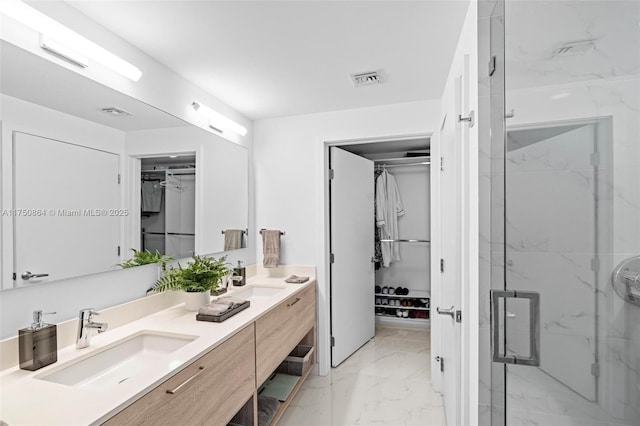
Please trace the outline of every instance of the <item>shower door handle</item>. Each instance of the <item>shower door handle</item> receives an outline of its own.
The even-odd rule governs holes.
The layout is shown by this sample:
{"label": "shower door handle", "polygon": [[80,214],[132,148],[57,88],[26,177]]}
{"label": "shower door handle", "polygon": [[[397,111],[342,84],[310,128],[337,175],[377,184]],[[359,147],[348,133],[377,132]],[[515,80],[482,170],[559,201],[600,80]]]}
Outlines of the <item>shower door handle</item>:
{"label": "shower door handle", "polygon": [[[491,290],[491,299],[492,357],[494,362],[533,366],[540,366],[540,294],[535,292],[510,290],[512,291]],[[517,299],[528,299],[529,303],[529,339],[530,357],[525,357],[506,354],[506,341],[502,353],[500,350],[500,341],[501,331],[506,334],[505,323],[501,324],[500,317],[500,299],[506,300],[510,298]],[[509,316],[510,312],[505,312],[505,316]]]}

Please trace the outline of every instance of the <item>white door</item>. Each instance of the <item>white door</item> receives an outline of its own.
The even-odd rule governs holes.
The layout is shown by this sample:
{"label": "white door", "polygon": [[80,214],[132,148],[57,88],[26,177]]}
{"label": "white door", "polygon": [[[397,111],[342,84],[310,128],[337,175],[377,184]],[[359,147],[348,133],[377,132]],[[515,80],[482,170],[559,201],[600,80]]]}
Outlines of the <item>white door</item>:
{"label": "white door", "polygon": [[[13,192],[14,208],[27,212],[40,212],[28,215],[19,215],[14,218],[14,270],[18,286],[38,283],[110,270],[119,262],[118,250],[123,214],[120,210],[120,186],[118,182],[118,156],[111,153],[37,136],[16,132],[13,139],[14,167]],[[22,279],[21,274],[27,271],[36,274],[49,274],[41,278]]]}
{"label": "white door", "polygon": [[448,85],[443,97],[444,112],[446,115],[440,135],[440,143],[443,165],[440,178],[441,207],[441,251],[444,262],[441,277],[441,284],[439,305],[433,313],[439,323],[440,337],[440,352],[442,375],[442,389],[448,426],[461,424],[460,410],[461,406],[461,330],[460,323],[456,322],[455,312],[461,309],[461,296],[460,298],[462,255],[462,183],[460,162],[461,158],[461,127],[458,122],[460,107],[461,77],[456,77],[452,84]]}
{"label": "white door", "polygon": [[336,147],[330,147],[330,163],[335,175],[330,184],[331,216],[331,252],[335,258],[331,266],[331,333],[333,342],[332,351],[332,366],[336,367],[375,335],[374,288],[375,284],[374,265],[372,261],[374,254],[374,183],[373,162],[369,160]]}

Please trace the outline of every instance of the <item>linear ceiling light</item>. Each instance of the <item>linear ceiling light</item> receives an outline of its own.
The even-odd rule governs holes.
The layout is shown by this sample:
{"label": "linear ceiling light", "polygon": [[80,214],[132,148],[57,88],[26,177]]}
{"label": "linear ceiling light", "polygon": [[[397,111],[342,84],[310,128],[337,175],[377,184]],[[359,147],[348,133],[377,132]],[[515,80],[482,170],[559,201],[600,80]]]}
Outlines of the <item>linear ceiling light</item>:
{"label": "linear ceiling light", "polygon": [[[50,41],[48,47],[55,42],[58,48],[82,55],[134,81],[138,81],[143,74],[138,68],[126,61],[61,24],[35,9],[18,0],[1,0],[0,5],[0,12],[40,33]],[[53,51],[57,54],[69,59],[59,51]],[[50,51],[54,50],[41,46]]]}
{"label": "linear ceiling light", "polygon": [[209,120],[209,126],[218,132],[223,133],[226,131],[230,131],[239,135],[242,136],[246,135],[247,129],[241,125],[195,100],[192,104],[193,109],[201,115]]}

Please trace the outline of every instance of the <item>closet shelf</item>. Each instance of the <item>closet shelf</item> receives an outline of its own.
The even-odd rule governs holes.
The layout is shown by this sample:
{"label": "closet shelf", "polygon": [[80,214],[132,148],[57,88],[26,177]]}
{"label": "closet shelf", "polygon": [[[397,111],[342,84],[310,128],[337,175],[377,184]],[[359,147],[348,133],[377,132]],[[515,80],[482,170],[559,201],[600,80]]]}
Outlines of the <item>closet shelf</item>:
{"label": "closet shelf", "polygon": [[430,294],[428,292],[419,290],[410,290],[410,293],[407,295],[386,294],[380,293],[374,293],[376,297],[377,296],[392,298],[402,298],[417,299],[430,298]]}
{"label": "closet shelf", "polygon": [[386,308],[392,308],[406,310],[413,310],[430,311],[430,308],[420,307],[397,306],[385,305],[380,305],[376,304],[375,307]]}
{"label": "closet shelf", "polygon": [[400,242],[419,243],[430,243],[430,240],[414,239],[381,239],[380,242]]}

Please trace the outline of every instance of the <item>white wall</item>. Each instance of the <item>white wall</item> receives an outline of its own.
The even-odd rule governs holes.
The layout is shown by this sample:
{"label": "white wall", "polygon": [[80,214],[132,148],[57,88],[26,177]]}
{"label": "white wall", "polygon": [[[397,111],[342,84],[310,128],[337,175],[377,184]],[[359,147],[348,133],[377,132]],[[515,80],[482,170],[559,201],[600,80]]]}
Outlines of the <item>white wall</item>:
{"label": "white wall", "polygon": [[[319,328],[318,332],[320,373],[327,374],[329,367],[329,288],[327,278],[327,225],[325,175],[327,167],[325,151],[327,142],[381,138],[402,135],[432,133],[436,128],[440,101],[432,100],[375,107],[261,120],[254,123],[255,188],[256,228],[280,229],[287,233],[282,240],[281,263],[286,264],[315,265],[318,269]],[[257,263],[262,261],[261,244],[258,239],[256,254]]]}

